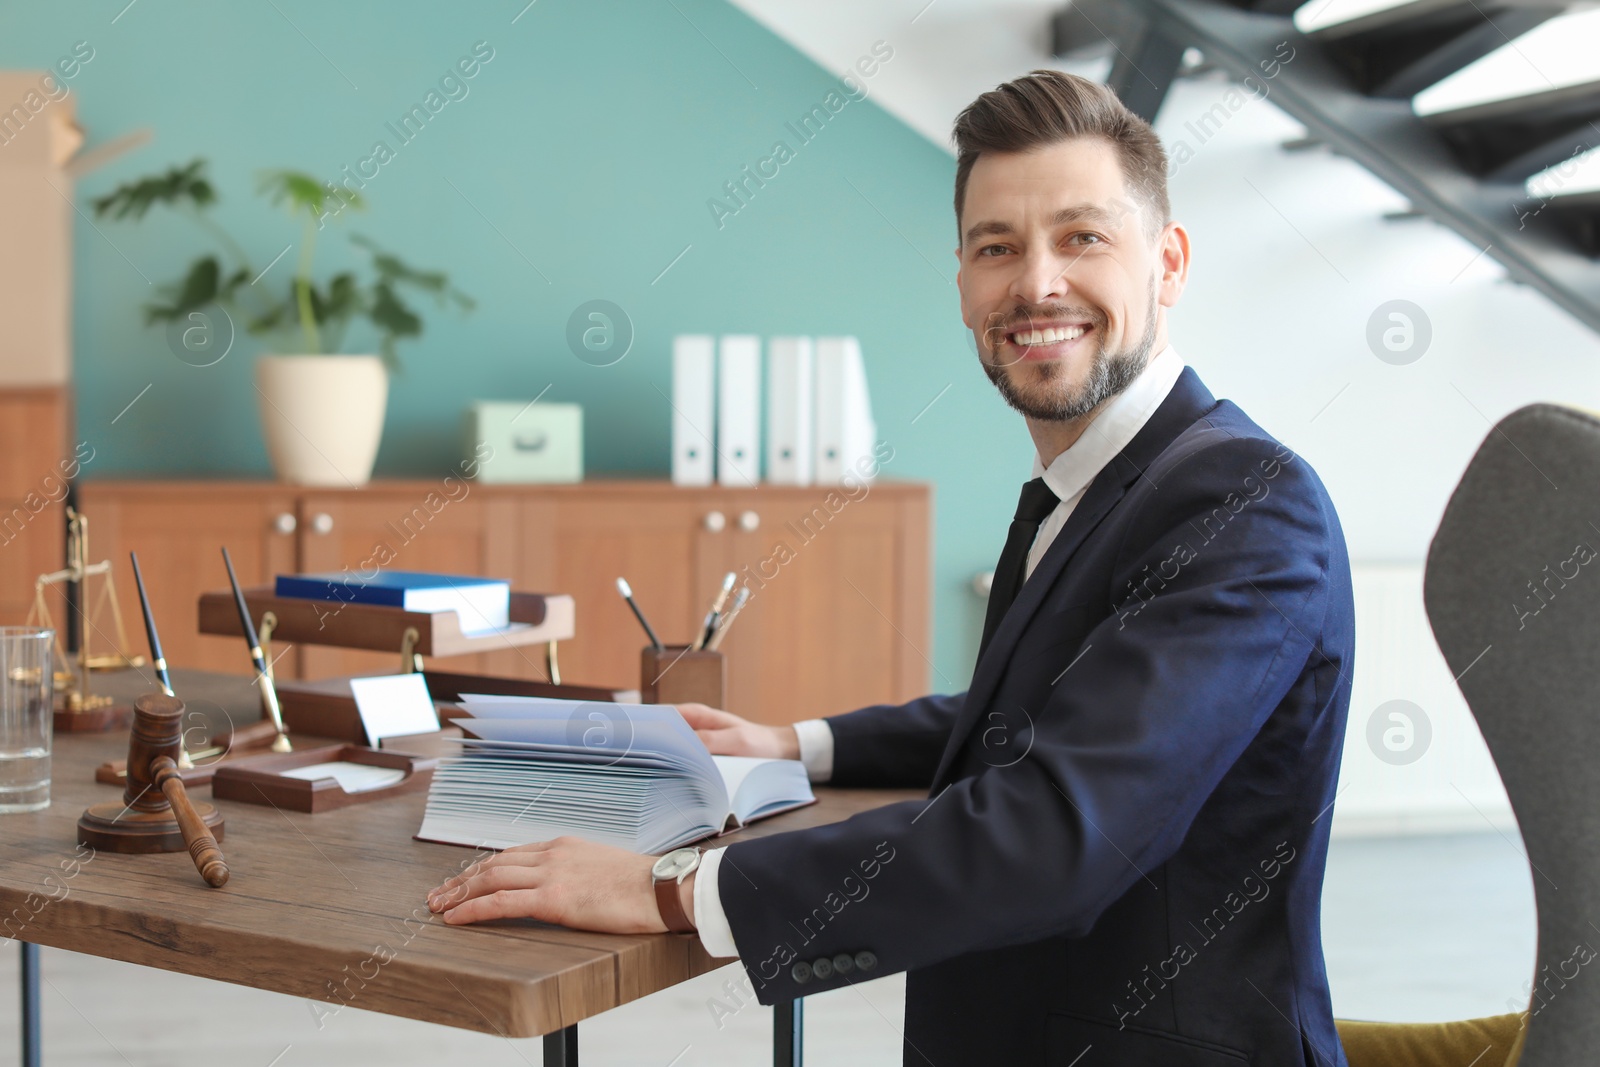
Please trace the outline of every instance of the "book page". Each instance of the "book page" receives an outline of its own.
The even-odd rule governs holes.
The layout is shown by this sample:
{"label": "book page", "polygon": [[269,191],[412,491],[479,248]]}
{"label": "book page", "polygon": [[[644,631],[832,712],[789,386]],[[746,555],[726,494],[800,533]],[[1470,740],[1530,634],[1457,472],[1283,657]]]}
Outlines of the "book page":
{"label": "book page", "polygon": [[815,799],[803,765],[799,761],[716,755],[712,757],[725,783],[730,798],[729,813],[737,825],[811,802]]}

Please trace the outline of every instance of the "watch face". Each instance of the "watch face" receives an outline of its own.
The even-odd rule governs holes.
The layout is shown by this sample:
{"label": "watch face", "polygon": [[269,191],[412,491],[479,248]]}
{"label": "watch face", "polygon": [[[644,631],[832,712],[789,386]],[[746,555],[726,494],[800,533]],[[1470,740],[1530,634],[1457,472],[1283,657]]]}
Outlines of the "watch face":
{"label": "watch face", "polygon": [[678,879],[698,865],[699,851],[693,848],[680,848],[660,857],[653,866],[652,872],[655,877],[661,879],[671,878]]}

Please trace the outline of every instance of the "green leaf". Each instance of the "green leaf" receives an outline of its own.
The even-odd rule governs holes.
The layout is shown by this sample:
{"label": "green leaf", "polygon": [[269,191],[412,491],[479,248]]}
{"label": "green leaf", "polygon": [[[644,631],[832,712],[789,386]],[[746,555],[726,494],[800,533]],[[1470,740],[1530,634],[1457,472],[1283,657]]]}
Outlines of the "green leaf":
{"label": "green leaf", "polygon": [[246,330],[250,333],[255,335],[270,333],[283,327],[286,321],[286,315],[291,305],[284,303],[279,303],[274,305],[266,311],[248,320],[246,324]]}
{"label": "green leaf", "polygon": [[161,292],[170,298],[168,303],[151,303],[144,307],[147,325],[156,322],[174,320],[216,301],[219,295],[220,267],[215,257],[208,256],[195,261],[182,282],[175,286],[162,287]]}
{"label": "green leaf", "polygon": [[324,293],[313,284],[310,291],[314,317],[319,326],[328,323],[342,323],[360,309],[361,295],[354,274],[345,271],[331,279]]}
{"label": "green leaf", "polygon": [[358,235],[352,235],[351,242],[369,251],[372,255],[374,267],[382,280],[404,282],[429,291],[443,291],[448,285],[448,277],[441,271],[422,271],[410,267],[393,254],[385,252],[369,239]]}
{"label": "green leaf", "polygon": [[389,283],[380,281],[373,288],[374,299],[367,316],[381,332],[392,338],[420,336],[422,330],[422,319],[404,303]]}
{"label": "green leaf", "polygon": [[381,283],[401,283],[434,293],[441,305],[449,301],[466,311],[475,307],[475,302],[465,294],[451,287],[447,274],[441,271],[426,271],[410,267],[394,254],[383,251],[375,242],[361,235],[351,235],[351,242],[371,252],[374,268],[378,271]]}
{"label": "green leaf", "polygon": [[250,277],[248,270],[241,268],[220,283],[218,291],[218,300],[223,301],[231,301],[235,296],[239,288],[247,283]]}
{"label": "green leaf", "polygon": [[336,191],[309,174],[290,170],[274,170],[261,173],[258,179],[257,191],[268,198],[273,205],[287,204],[291,214],[304,214],[313,219],[336,213],[344,207],[364,209],[367,203],[360,194],[346,188],[340,188]]}
{"label": "green leaf", "polygon": [[112,192],[91,201],[96,216],[103,217],[109,215],[115,219],[142,218],[152,206],[159,204],[170,206],[190,205],[201,210],[217,201],[214,189],[204,175],[205,163],[204,159],[196,159],[185,166],[170,168],[166,173],[149,176],[119,185]]}

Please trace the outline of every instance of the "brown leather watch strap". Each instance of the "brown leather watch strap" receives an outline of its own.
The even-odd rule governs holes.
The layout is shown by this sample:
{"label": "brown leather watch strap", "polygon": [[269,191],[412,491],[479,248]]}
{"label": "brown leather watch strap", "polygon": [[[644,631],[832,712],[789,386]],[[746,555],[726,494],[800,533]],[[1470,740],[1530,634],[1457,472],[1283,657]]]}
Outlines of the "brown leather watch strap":
{"label": "brown leather watch strap", "polygon": [[654,886],[659,913],[669,932],[678,933],[692,933],[696,928],[683,908],[679,893],[680,885],[676,878],[655,879]]}

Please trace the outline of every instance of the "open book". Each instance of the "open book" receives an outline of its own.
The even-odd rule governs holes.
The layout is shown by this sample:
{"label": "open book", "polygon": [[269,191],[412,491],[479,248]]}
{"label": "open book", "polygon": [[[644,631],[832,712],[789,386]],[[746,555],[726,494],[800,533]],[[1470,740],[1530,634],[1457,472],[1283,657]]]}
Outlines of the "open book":
{"label": "open book", "polygon": [[442,759],[434,772],[418,839],[499,849],[569,834],[647,854],[666,851],[814,801],[803,765],[797,761],[712,755],[671,705],[624,704],[525,697],[464,695],[461,701],[473,717],[453,721],[466,732],[459,755]]}

